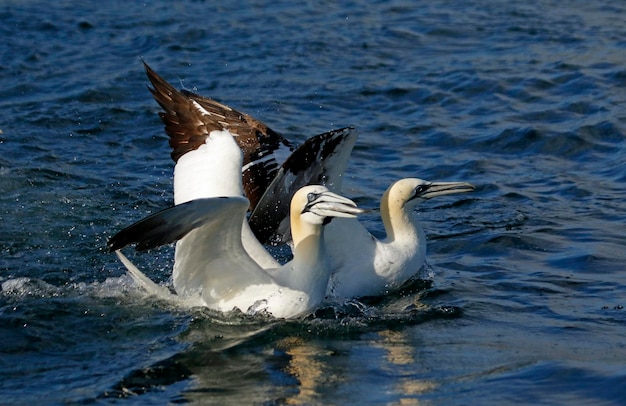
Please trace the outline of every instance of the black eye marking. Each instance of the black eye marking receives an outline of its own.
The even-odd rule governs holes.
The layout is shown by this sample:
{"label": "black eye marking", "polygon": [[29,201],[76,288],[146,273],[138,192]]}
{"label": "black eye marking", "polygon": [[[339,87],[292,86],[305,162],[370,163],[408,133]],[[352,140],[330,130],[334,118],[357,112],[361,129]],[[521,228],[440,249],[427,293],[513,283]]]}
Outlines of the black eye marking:
{"label": "black eye marking", "polygon": [[314,204],[317,199],[319,198],[320,194],[312,192],[311,192],[307,194],[307,203],[303,209],[301,213],[309,212],[311,208]]}
{"label": "black eye marking", "polygon": [[428,191],[430,185],[428,184],[421,184],[416,187],[413,191],[413,195],[408,199],[409,201],[418,198],[420,198],[422,194]]}

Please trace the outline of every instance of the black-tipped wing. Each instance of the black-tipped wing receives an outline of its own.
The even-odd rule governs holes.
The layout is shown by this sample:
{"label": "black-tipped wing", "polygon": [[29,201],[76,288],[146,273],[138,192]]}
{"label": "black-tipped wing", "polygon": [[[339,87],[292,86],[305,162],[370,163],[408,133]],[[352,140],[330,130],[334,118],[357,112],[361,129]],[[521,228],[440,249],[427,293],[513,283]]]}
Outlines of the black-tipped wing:
{"label": "black-tipped wing", "polygon": [[310,138],[294,151],[283,164],[274,179],[258,202],[249,219],[250,226],[258,239],[263,243],[271,242],[275,243],[284,242],[289,233],[289,212],[290,202],[295,192],[304,186],[314,184],[324,185],[333,191],[340,191],[342,178],[357,137],[357,133],[353,127],[346,127],[321,134]]}
{"label": "black-tipped wing", "polygon": [[[110,251],[118,250],[135,243],[138,251],[145,250],[172,243],[182,238],[193,230],[211,223],[231,222],[234,217],[239,218],[239,224],[243,219],[248,206],[248,200],[243,197],[220,197],[194,200],[163,210],[135,223],[119,232],[110,239],[108,243]],[[240,233],[240,226],[236,232]]]}

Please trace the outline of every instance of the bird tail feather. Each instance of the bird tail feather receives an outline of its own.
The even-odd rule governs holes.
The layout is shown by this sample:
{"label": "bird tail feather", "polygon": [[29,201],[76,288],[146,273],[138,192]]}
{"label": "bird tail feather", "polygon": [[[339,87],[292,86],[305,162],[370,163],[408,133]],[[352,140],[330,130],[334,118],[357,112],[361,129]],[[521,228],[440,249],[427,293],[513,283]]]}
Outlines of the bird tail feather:
{"label": "bird tail feather", "polygon": [[180,300],[177,295],[172,294],[166,287],[158,285],[149,278],[134,265],[120,250],[116,250],[115,253],[127,269],[129,273],[138,285],[139,285],[149,294],[168,301],[174,301],[179,302]]}

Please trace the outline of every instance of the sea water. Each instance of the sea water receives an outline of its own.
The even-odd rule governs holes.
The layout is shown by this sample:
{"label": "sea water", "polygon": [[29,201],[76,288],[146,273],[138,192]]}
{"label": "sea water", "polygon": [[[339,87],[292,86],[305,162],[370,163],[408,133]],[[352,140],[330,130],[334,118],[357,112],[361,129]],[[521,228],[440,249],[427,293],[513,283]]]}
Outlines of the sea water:
{"label": "sea water", "polygon": [[[0,398],[4,404],[110,403],[120,399],[136,403],[261,404],[622,404],[626,399],[626,141],[626,5],[609,1],[396,1],[304,2],[270,1],[92,2],[26,0],[0,3],[0,286]],[[418,177],[435,181],[468,181],[477,186],[473,193],[432,199],[417,209],[429,239],[427,264],[404,289],[380,298],[325,305],[305,319],[288,321],[203,310],[183,311],[145,296],[106,247],[106,240],[128,224],[172,204],[172,163],[166,137],[142,67],[142,59],[177,87],[217,99],[263,121],[295,143],[333,128],[355,125],[360,134],[344,179],[344,194],[372,210],[389,184],[402,177]],[[167,286],[171,274],[172,246],[132,257],[151,278]],[[361,219],[375,236],[385,235],[379,216],[375,211]]]}

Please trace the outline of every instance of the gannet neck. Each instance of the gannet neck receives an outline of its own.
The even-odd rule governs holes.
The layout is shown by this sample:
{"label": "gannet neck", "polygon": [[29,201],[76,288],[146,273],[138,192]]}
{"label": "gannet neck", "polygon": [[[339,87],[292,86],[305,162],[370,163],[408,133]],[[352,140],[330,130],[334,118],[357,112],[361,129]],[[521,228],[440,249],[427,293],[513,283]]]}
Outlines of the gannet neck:
{"label": "gannet neck", "polygon": [[323,228],[330,217],[342,217],[353,218],[364,211],[357,208],[355,203],[348,199],[331,192],[324,186],[315,185],[302,188],[295,193],[292,199],[290,209],[290,217],[291,229],[294,247],[294,259],[275,273],[275,277],[284,284],[293,288],[306,290],[312,292],[310,296],[320,300],[324,297],[330,276],[330,272],[323,246]]}
{"label": "gannet neck", "polygon": [[391,185],[383,195],[380,206],[380,210],[383,223],[386,233],[386,238],[385,242],[389,243],[399,241],[411,242],[419,240],[423,234],[422,229],[413,212],[413,210],[417,202],[413,200],[408,201],[406,189],[401,187],[400,181]]}
{"label": "gannet neck", "polygon": [[303,221],[301,214],[292,210],[290,219],[292,238],[293,239],[294,251],[297,250],[300,245],[306,242],[313,240],[320,240],[322,231],[322,224],[315,224]]}
{"label": "gannet neck", "polygon": [[325,291],[328,282],[329,272],[324,272],[325,267],[321,266],[324,260],[321,250],[323,220],[321,218],[319,222],[314,223],[303,218],[302,212],[307,203],[305,198],[302,193],[296,193],[293,198],[291,204],[291,209],[290,220],[292,236],[294,246],[293,251],[294,256],[291,264],[289,285],[297,288],[319,286],[323,286],[322,291]]}
{"label": "gannet neck", "polygon": [[329,281],[330,275],[325,254],[323,250],[321,234],[323,226],[319,225],[315,231],[303,239],[299,240],[293,251],[294,255],[293,259],[290,264],[290,270],[289,285],[290,287],[302,290],[306,289],[310,292],[309,296],[319,301],[323,300]]}
{"label": "gannet neck", "polygon": [[381,214],[387,234],[387,241],[405,240],[403,242],[413,242],[423,240],[423,232],[413,212],[416,205],[420,202],[434,197],[467,192],[474,190],[474,186],[465,182],[431,182],[416,178],[405,178],[394,183],[386,191],[381,201]]}

